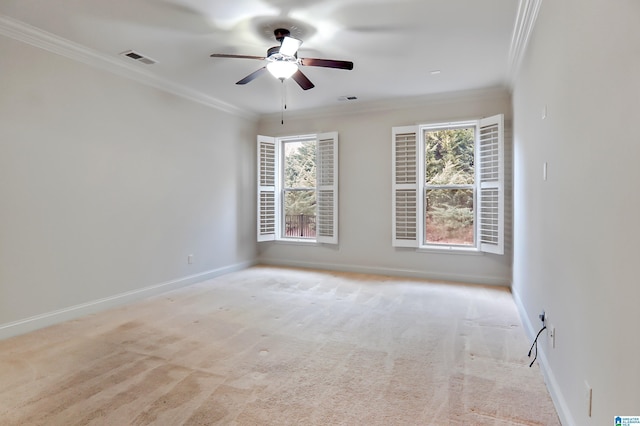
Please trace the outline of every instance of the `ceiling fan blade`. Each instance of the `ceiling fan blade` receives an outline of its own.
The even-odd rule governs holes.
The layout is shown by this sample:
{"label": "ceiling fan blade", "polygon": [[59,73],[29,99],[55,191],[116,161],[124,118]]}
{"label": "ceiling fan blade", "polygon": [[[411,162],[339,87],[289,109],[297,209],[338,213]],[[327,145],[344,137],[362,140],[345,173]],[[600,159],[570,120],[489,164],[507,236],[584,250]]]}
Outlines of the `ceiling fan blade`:
{"label": "ceiling fan blade", "polygon": [[298,84],[303,90],[308,90],[316,86],[299,70],[297,70],[292,76],[292,77]]}
{"label": "ceiling fan blade", "polygon": [[302,43],[302,41],[291,37],[284,37],[279,52],[280,54],[288,56],[294,56]]}
{"label": "ceiling fan blade", "polygon": [[235,58],[250,59],[254,59],[263,60],[267,58],[263,57],[257,56],[244,55],[224,54],[217,54],[215,53],[210,55],[210,57],[229,58]]}
{"label": "ceiling fan blade", "polygon": [[328,59],[308,58],[300,58],[300,64],[304,66],[312,66],[333,68],[349,70],[353,70],[353,62],[349,61],[333,60]]}
{"label": "ceiling fan blade", "polygon": [[247,84],[267,71],[267,67],[263,67],[259,69],[250,74],[239,81],[235,84],[242,85]]}

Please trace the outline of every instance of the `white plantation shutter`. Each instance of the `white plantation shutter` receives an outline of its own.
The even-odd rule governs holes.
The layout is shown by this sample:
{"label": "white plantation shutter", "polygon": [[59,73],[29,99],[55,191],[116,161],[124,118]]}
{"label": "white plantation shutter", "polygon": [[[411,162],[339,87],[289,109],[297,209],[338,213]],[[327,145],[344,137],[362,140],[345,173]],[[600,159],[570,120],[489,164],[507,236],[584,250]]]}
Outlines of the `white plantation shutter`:
{"label": "white plantation shutter", "polygon": [[484,119],[479,121],[479,135],[477,155],[479,168],[479,186],[478,190],[479,206],[478,217],[479,221],[478,234],[480,251],[498,254],[504,254],[504,129],[504,119],[502,114]]}
{"label": "white plantation shutter", "polygon": [[276,185],[277,173],[277,154],[275,138],[259,135],[257,138],[257,148],[258,152],[257,159],[258,196],[257,205],[258,210],[257,215],[257,241],[268,241],[276,239],[277,215],[276,216],[277,199]]}
{"label": "white plantation shutter", "polygon": [[316,165],[317,177],[317,208],[316,231],[316,241],[322,243],[337,244],[338,240],[338,136],[336,132],[317,135]]}
{"label": "white plantation shutter", "polygon": [[393,148],[392,153],[392,197],[393,201],[392,214],[392,245],[396,247],[418,247],[419,243],[418,209],[419,204],[418,189],[418,152],[418,126],[406,126],[404,127],[394,127],[392,132],[393,136],[392,141]]}

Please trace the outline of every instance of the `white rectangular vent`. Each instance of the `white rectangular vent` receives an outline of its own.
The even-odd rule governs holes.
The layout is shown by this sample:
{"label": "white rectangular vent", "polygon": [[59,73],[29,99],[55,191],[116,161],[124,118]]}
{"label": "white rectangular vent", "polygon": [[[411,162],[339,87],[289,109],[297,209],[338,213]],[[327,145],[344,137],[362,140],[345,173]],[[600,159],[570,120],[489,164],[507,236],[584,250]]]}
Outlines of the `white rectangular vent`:
{"label": "white rectangular vent", "polygon": [[158,62],[148,57],[146,57],[132,50],[124,52],[121,55],[129,58],[143,63],[149,65],[157,63]]}

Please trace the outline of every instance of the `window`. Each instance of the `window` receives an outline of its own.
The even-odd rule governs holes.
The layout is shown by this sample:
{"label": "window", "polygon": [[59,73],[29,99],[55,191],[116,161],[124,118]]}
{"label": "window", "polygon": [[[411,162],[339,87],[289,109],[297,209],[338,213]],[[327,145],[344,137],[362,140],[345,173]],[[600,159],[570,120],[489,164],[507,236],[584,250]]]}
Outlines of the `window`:
{"label": "window", "polygon": [[504,214],[503,116],[499,115],[482,120],[442,124],[399,127],[393,128],[393,245],[397,247],[415,247],[454,250],[479,250],[499,254],[504,252],[503,218]]}
{"label": "window", "polygon": [[316,232],[315,220],[316,216],[316,146],[315,139],[309,140],[286,140],[282,142],[283,152],[283,202],[284,220],[283,237],[315,238]]}
{"label": "window", "polygon": [[337,132],[322,134],[275,138],[264,136],[258,136],[258,241],[283,240],[337,244],[337,164]]}

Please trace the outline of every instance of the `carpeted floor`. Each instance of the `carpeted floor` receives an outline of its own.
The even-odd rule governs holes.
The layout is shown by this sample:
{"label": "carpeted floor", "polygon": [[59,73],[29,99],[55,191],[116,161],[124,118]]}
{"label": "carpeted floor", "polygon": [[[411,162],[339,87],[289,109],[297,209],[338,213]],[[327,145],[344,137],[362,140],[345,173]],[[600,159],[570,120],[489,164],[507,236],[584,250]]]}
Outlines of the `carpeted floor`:
{"label": "carpeted floor", "polygon": [[133,304],[0,342],[0,424],[7,425],[354,425],[560,425],[537,364],[529,369],[529,346],[508,289],[448,284],[377,276],[264,267],[254,267]]}

